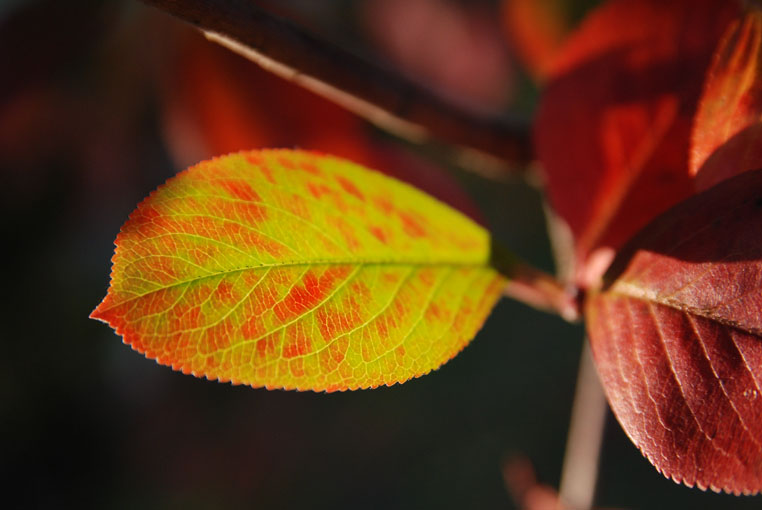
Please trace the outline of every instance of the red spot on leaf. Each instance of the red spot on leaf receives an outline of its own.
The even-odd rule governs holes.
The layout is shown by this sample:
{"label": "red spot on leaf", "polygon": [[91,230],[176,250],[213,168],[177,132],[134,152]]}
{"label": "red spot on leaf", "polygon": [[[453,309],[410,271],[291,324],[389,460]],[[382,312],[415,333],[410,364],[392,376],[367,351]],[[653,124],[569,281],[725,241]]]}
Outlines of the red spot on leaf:
{"label": "red spot on leaf", "polygon": [[266,168],[267,164],[265,158],[258,152],[246,152],[245,155],[245,159],[252,165],[261,168]]}
{"label": "red spot on leaf", "polygon": [[235,289],[233,285],[230,282],[222,280],[218,285],[216,291],[216,297],[220,300],[227,305],[237,302],[240,295]]}
{"label": "red spot on leaf", "polygon": [[394,207],[391,201],[384,197],[375,197],[373,200],[374,205],[380,210],[383,215],[388,216],[394,211]]}
{"label": "red spot on leaf", "polygon": [[359,249],[361,246],[361,244],[357,238],[353,227],[341,217],[336,217],[338,218],[333,219],[333,223],[339,231],[346,244],[349,249],[353,251]]}
{"label": "red spot on leaf", "polygon": [[339,342],[333,342],[318,353],[318,360],[321,371],[324,375],[330,373],[336,370],[340,362],[345,358]]}
{"label": "red spot on leaf", "polygon": [[423,268],[418,273],[418,278],[427,288],[432,286],[436,279],[436,271],[429,269]]}
{"label": "red spot on leaf", "polygon": [[163,285],[168,285],[177,281],[180,275],[177,268],[177,261],[171,257],[154,257],[150,266],[145,265],[144,272],[144,278],[151,280]]}
{"label": "red spot on leaf", "polygon": [[222,180],[218,183],[225,191],[233,197],[241,200],[261,202],[261,198],[251,187],[248,183],[242,180]]}
{"label": "red spot on leaf", "polygon": [[157,208],[152,205],[144,203],[140,205],[136,211],[130,218],[130,225],[132,228],[139,229],[142,224],[146,223],[150,223],[154,220],[162,216],[162,214]]}
{"label": "red spot on leaf", "polygon": [[256,252],[265,252],[276,258],[282,258],[288,251],[287,247],[271,239],[251,231],[242,229],[234,229],[235,234],[234,238],[237,244],[242,248],[252,249]]}
{"label": "red spot on leaf", "polygon": [[297,357],[289,361],[289,369],[292,376],[296,378],[303,378],[306,374],[304,367],[304,359]]}
{"label": "red spot on leaf", "polygon": [[403,363],[406,352],[405,346],[401,345],[394,350],[395,355],[395,359],[398,365],[402,365]]}
{"label": "red spot on leaf", "polygon": [[234,206],[233,210],[234,216],[250,224],[255,224],[260,222],[267,218],[267,210],[265,207],[250,203],[239,203]]}
{"label": "red spot on leaf", "polygon": [[263,174],[267,181],[271,183],[271,184],[275,184],[276,182],[273,175],[271,169],[267,166],[263,165],[258,167],[260,172]]}
{"label": "red spot on leaf", "polygon": [[354,196],[361,201],[365,201],[365,197],[355,185],[354,183],[347,179],[341,176],[335,176],[336,180],[337,180],[344,191]]}
{"label": "red spot on leaf", "polygon": [[185,315],[185,327],[188,329],[194,329],[199,328],[202,324],[201,315],[201,307],[197,305],[190,308]]}
{"label": "red spot on leaf", "polygon": [[312,213],[310,206],[305,198],[300,195],[296,194],[290,194],[286,203],[286,205],[290,212],[299,217],[306,219],[312,218]]}
{"label": "red spot on leaf", "polygon": [[260,153],[254,152],[249,152],[244,154],[247,161],[249,163],[260,171],[267,181],[272,184],[276,183],[271,170],[264,157]]}
{"label": "red spot on leaf", "polygon": [[312,352],[312,342],[305,332],[304,327],[301,323],[297,323],[287,328],[284,341],[283,352],[283,357],[287,359],[298,357],[301,357]]}
{"label": "red spot on leaf", "polygon": [[283,156],[275,158],[278,164],[285,168],[289,170],[297,170],[299,167],[295,161],[288,157],[281,157]]}
{"label": "red spot on leaf", "polygon": [[326,185],[321,183],[310,182],[306,184],[309,191],[315,198],[319,199],[325,195],[330,195],[332,196],[336,194],[336,190]]}
{"label": "red spot on leaf", "polygon": [[363,321],[359,311],[359,304],[356,298],[350,295],[342,301],[339,306],[328,309],[324,307],[317,311],[316,317],[324,340],[330,341],[341,335],[350,331],[361,325]]}
{"label": "red spot on leaf", "polygon": [[386,314],[382,316],[375,319],[374,323],[376,327],[377,333],[381,338],[388,338],[388,330],[389,330],[386,318]]}
{"label": "red spot on leaf", "polygon": [[260,337],[266,332],[262,322],[262,316],[249,316],[246,320],[241,327],[241,332],[245,340],[249,340]]}
{"label": "red spot on leaf", "polygon": [[427,233],[422,223],[422,220],[413,213],[400,212],[399,217],[402,222],[403,230],[412,237],[417,238],[425,237]]}
{"label": "red spot on leaf", "polygon": [[203,266],[207,263],[212,256],[208,251],[207,247],[202,248],[193,248],[189,250],[187,254],[189,259],[198,265]]}
{"label": "red spot on leaf", "polygon": [[381,227],[375,226],[369,226],[368,229],[372,235],[378,239],[378,240],[384,244],[388,244],[388,238],[386,233]]}
{"label": "red spot on leaf", "polygon": [[302,161],[298,164],[298,168],[316,176],[320,176],[323,174],[320,170],[317,165],[312,162],[308,161]]}
{"label": "red spot on leaf", "polygon": [[350,287],[352,295],[359,299],[360,302],[365,301],[371,299],[371,289],[362,281],[355,281]]}
{"label": "red spot on leaf", "polygon": [[224,349],[230,346],[234,335],[230,322],[226,318],[218,323],[205,329],[203,333],[202,339],[199,345],[199,352],[205,354],[213,353],[214,351]]}
{"label": "red spot on leaf", "polygon": [[255,347],[256,355],[256,359],[260,361],[260,363],[273,359],[279,354],[277,349],[280,336],[280,333],[274,333],[263,338],[257,341]]}
{"label": "red spot on leaf", "polygon": [[210,217],[199,215],[197,215],[190,218],[188,222],[176,222],[172,219],[166,217],[162,219],[168,230],[173,230],[185,233],[195,234],[205,236],[213,236],[218,229],[218,224]]}
{"label": "red spot on leaf", "polygon": [[335,266],[326,270],[321,274],[317,274],[318,270],[310,269],[303,277],[300,284],[293,287],[282,301],[275,306],[274,311],[276,315],[281,321],[285,322],[312,310],[327,297],[330,292],[334,290],[339,281],[344,278],[351,272],[351,268],[346,266]]}
{"label": "red spot on leaf", "polygon": [[337,391],[341,391],[346,389],[346,385],[338,383],[340,384],[331,384],[327,386],[326,387],[325,392],[328,393],[332,393]]}
{"label": "red spot on leaf", "polygon": [[405,305],[401,300],[398,299],[394,301],[394,305],[393,306],[398,318],[402,318],[403,317],[408,313],[408,309]]}
{"label": "red spot on leaf", "polygon": [[401,279],[401,275],[396,272],[383,272],[381,275],[381,279],[384,283],[389,284],[396,284]]}
{"label": "red spot on leaf", "polygon": [[468,297],[465,297],[462,302],[457,312],[453,321],[453,329],[457,331],[463,331],[467,322],[473,317],[474,307],[472,299]]}
{"label": "red spot on leaf", "polygon": [[432,302],[427,308],[425,312],[425,318],[431,322],[435,322],[441,320],[443,316],[442,311],[436,303]]}

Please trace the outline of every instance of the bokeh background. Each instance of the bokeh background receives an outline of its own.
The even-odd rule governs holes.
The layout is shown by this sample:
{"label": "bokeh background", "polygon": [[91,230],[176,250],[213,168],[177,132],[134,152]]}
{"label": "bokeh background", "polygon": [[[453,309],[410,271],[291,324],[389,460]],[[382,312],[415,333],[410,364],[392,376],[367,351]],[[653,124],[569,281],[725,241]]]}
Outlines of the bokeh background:
{"label": "bokeh background", "polygon": [[[430,150],[424,154],[207,41],[188,26],[134,0],[6,0],[0,3],[0,250],[3,261],[0,372],[0,479],[3,508],[481,508],[517,508],[518,503],[504,481],[505,467],[518,459],[532,466],[540,483],[558,486],[584,329],[503,299],[471,346],[440,370],[405,384],[379,390],[329,394],[255,390],[183,376],[131,352],[109,328],[87,317],[106,292],[114,237],[134,206],[153,189],[185,166],[212,155],[261,146],[319,149],[350,157],[423,187],[489,226],[502,241],[539,266],[553,270],[540,193],[518,176],[492,182],[452,167]],[[456,0],[291,0],[269,3],[310,30],[418,80],[468,109],[495,112],[530,122],[547,56],[595,2]],[[605,508],[758,508],[762,500],[701,493],[667,481],[648,464],[608,416],[595,506]],[[531,5],[548,5],[541,17]]]}

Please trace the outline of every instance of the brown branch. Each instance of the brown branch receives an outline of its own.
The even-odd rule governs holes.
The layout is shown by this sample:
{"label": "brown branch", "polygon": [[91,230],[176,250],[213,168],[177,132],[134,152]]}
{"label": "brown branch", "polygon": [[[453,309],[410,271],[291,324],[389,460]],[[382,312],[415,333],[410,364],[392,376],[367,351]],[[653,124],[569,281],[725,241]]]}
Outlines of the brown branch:
{"label": "brown branch", "polygon": [[503,167],[523,168],[532,156],[527,127],[501,118],[486,118],[463,110],[397,74],[317,37],[291,22],[254,5],[252,0],[141,0],[199,27],[211,38],[250,58],[264,67],[336,102],[396,135],[419,142],[427,141],[430,137],[467,149],[458,153],[457,158],[469,157],[481,153],[502,162]]}

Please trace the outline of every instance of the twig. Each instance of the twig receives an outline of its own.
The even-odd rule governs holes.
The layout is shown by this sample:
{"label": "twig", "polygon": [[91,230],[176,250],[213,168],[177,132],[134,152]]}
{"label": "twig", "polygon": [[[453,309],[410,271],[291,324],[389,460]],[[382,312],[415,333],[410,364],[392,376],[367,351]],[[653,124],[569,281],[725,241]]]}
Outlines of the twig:
{"label": "twig", "polygon": [[558,315],[569,322],[576,322],[581,318],[579,296],[576,288],[572,286],[565,286],[552,276],[528,264],[498,243],[492,240],[490,265],[495,268],[509,280],[503,294],[538,309],[544,310]]}
{"label": "twig", "polygon": [[581,357],[569,431],[560,484],[559,496],[561,508],[568,508],[576,510],[589,510],[592,506],[598,474],[599,459],[607,406],[604,394],[597,375],[590,350],[589,343],[585,341]]}
{"label": "twig", "polygon": [[199,27],[210,38],[242,54],[271,71],[328,98],[396,135],[419,142],[425,141],[432,137],[465,149],[462,155],[473,158],[482,153],[488,172],[495,172],[495,161],[503,162],[502,168],[520,169],[524,167],[532,157],[527,127],[501,118],[485,118],[461,109],[397,74],[306,32],[303,28],[254,5],[253,0],[141,0]]}

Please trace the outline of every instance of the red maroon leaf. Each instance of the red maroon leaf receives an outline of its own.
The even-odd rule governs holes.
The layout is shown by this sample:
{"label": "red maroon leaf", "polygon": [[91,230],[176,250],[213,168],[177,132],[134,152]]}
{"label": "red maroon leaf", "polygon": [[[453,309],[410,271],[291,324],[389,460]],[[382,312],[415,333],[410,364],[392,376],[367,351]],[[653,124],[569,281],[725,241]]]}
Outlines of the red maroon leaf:
{"label": "red maroon leaf", "polygon": [[696,177],[696,189],[706,189],[726,178],[739,173],[762,166],[762,151],[759,147],[760,122],[762,113],[762,10],[751,5],[744,16],[730,25],[717,50],[711,67],[708,73],[705,87],[694,125],[691,155],[691,171]]}
{"label": "red maroon leaf", "polygon": [[756,122],[743,129],[719,146],[703,164],[695,178],[695,186],[697,190],[704,190],[724,180],[749,170],[756,169],[762,167],[762,122]]}
{"label": "red maroon leaf", "polygon": [[596,363],[612,409],[630,438],[660,472],[680,483],[736,493],[754,493],[762,489],[762,286],[762,171],[752,171],[731,179],[676,206],[649,225],[625,247],[605,277],[606,288],[589,299],[587,307],[588,330]]}
{"label": "red maroon leaf", "polygon": [[559,0],[502,0],[502,7],[503,23],[507,37],[515,48],[516,54],[537,81],[544,81],[560,48],[570,29],[569,3]]}
{"label": "red maroon leaf", "polygon": [[738,9],[737,3],[717,0],[685,0],[665,2],[657,0],[617,0],[608,3],[592,13],[567,43],[559,56],[540,107],[535,130],[537,152],[547,174],[548,195],[552,206],[571,229],[575,243],[576,268],[573,278],[582,286],[592,285],[600,274],[590,263],[596,250],[612,253],[652,218],[691,194],[693,188],[688,169],[689,142],[692,119],[701,90],[704,75],[718,40]]}

